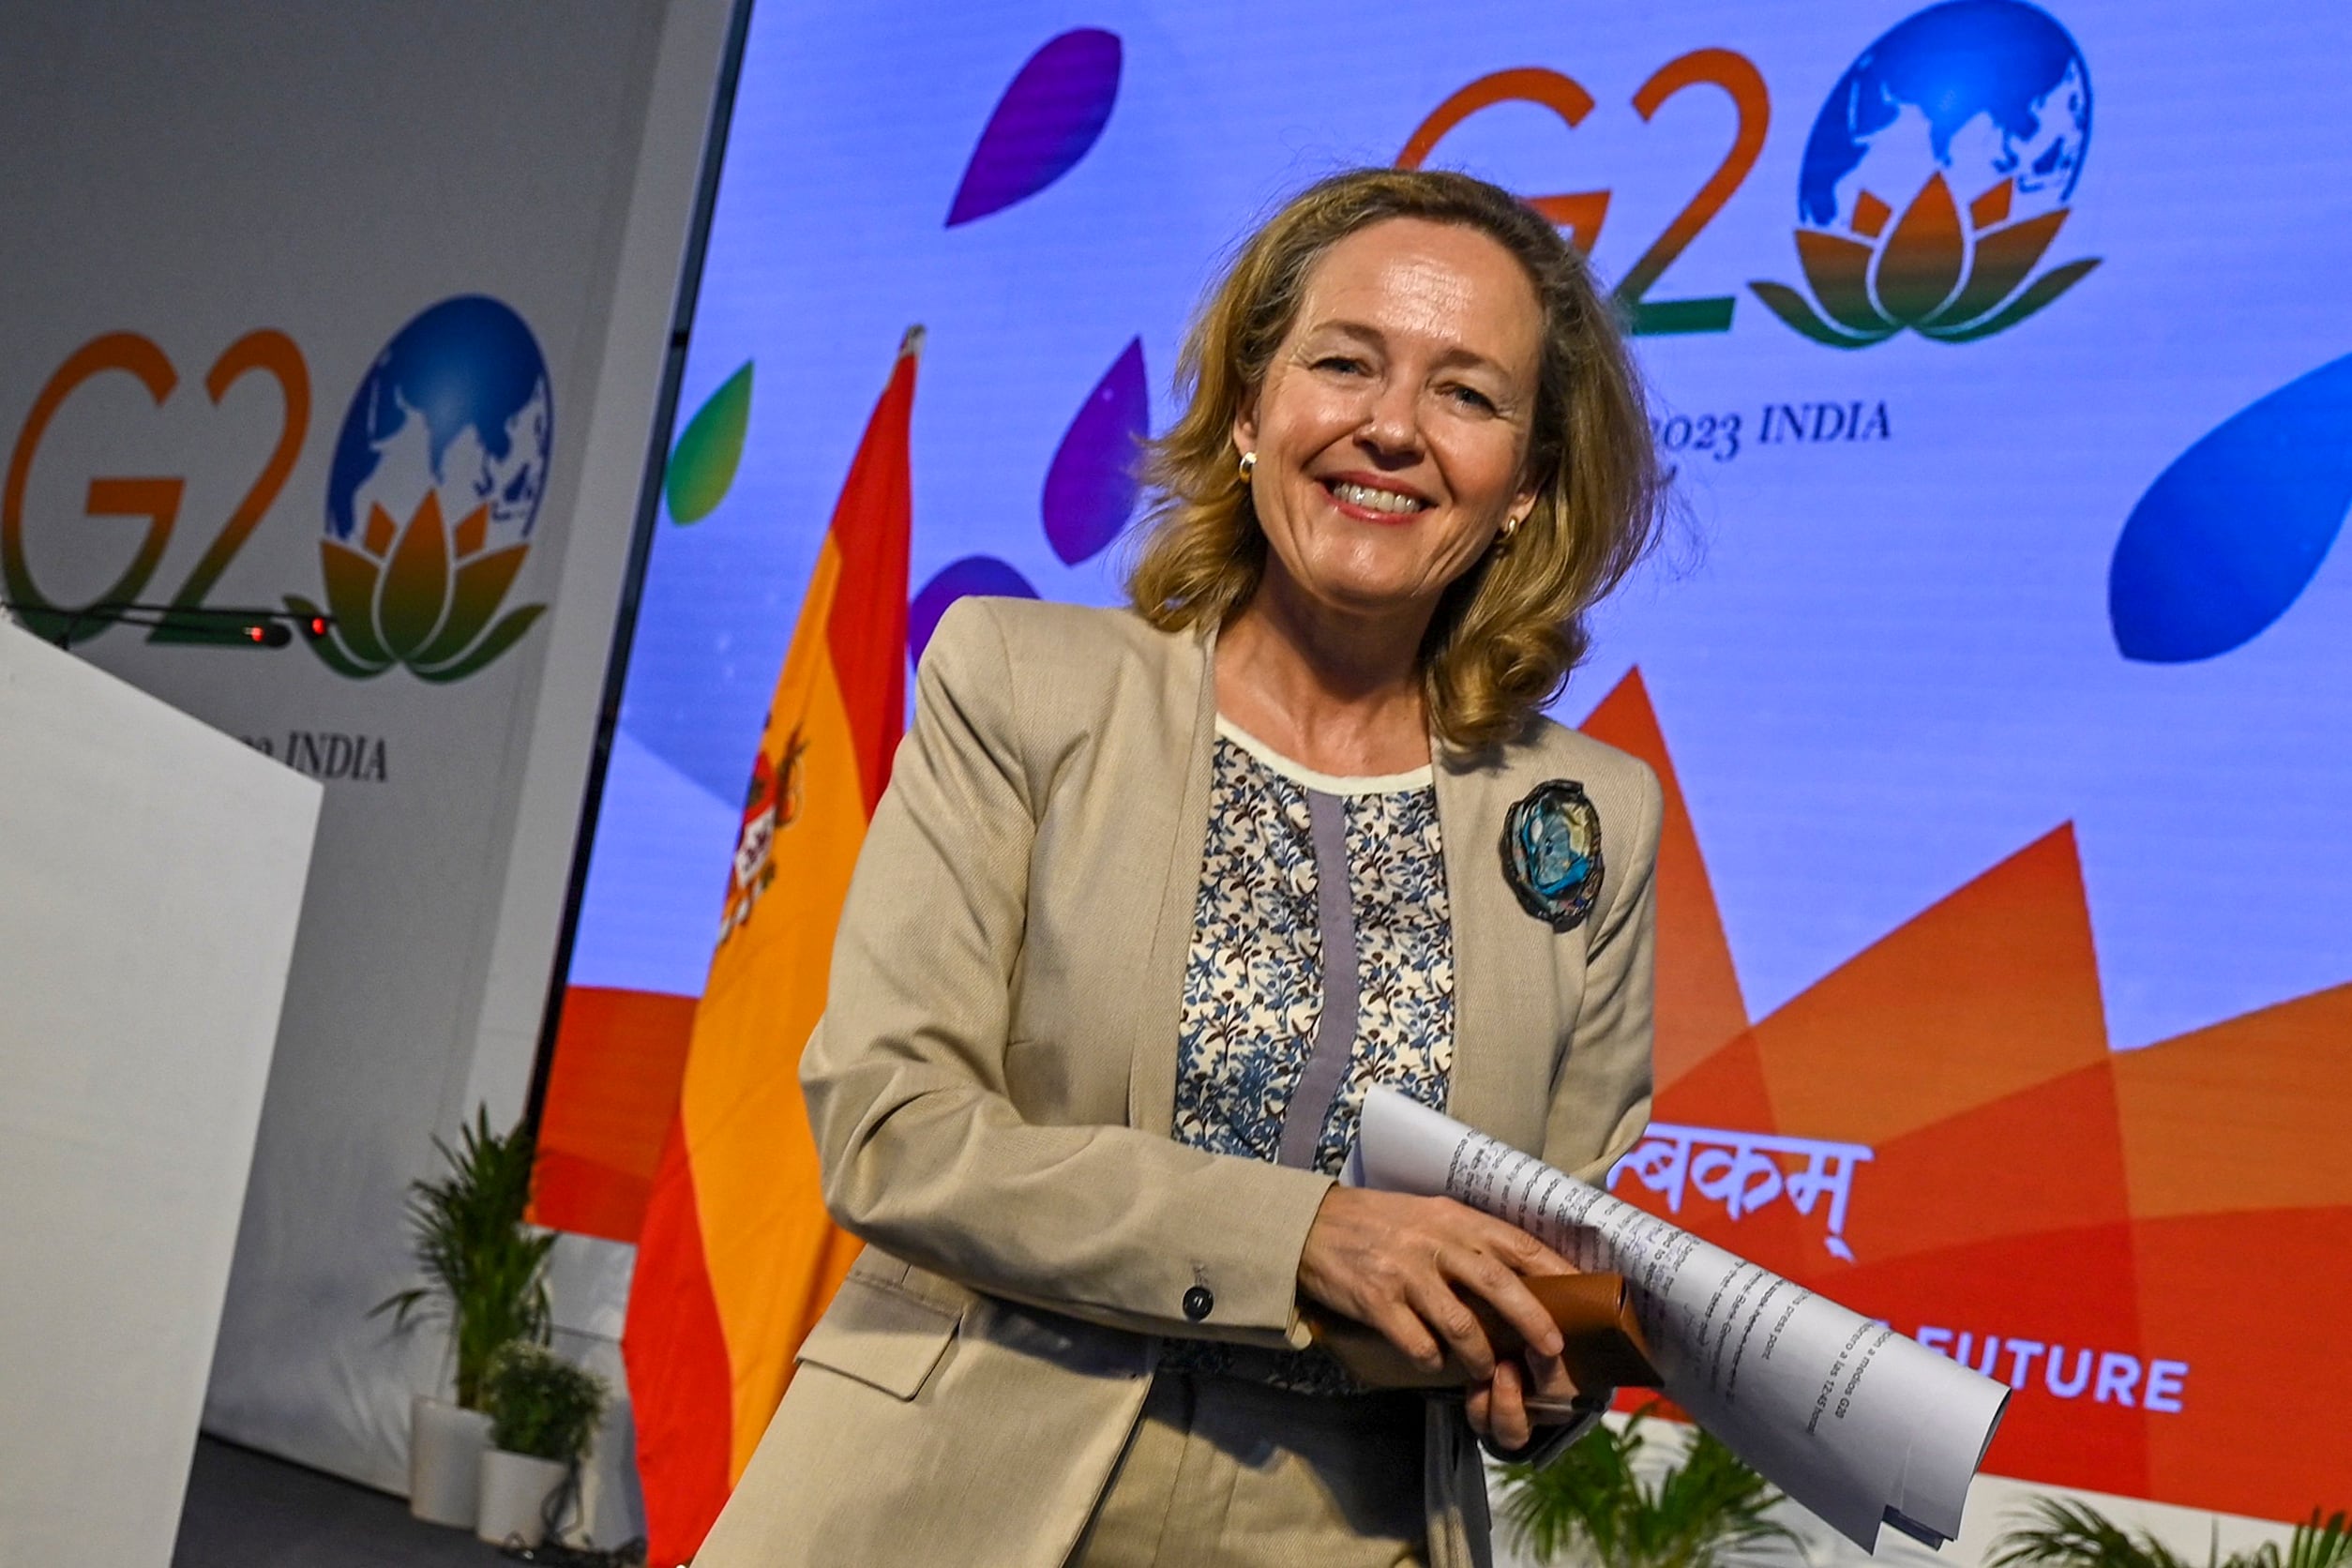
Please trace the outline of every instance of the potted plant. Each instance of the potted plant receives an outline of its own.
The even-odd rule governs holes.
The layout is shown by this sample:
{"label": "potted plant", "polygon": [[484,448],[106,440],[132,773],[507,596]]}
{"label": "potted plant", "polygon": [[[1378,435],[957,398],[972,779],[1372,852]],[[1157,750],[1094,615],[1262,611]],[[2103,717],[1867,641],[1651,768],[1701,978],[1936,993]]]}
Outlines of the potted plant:
{"label": "potted plant", "polygon": [[413,1182],[406,1207],[415,1254],[424,1283],[385,1299],[369,1315],[392,1312],[397,1332],[423,1318],[440,1318],[448,1324],[455,1363],[456,1404],[419,1395],[412,1401],[410,1511],[420,1519],[467,1528],[475,1524],[480,1455],[489,1447],[490,1420],[483,1411],[483,1384],[492,1354],[509,1341],[546,1342],[551,1316],[544,1272],[554,1236],[524,1226],[532,1167],[532,1138],[522,1126],[502,1136],[493,1131],[482,1108],[471,1125],[461,1126],[457,1146],[433,1139],[445,1169],[438,1179]]}
{"label": "potted plant", "polygon": [[488,1369],[485,1390],[492,1424],[492,1446],[481,1455],[478,1537],[493,1544],[532,1548],[540,1545],[576,1493],[576,1476],[608,1405],[609,1390],[601,1378],[527,1340],[503,1347]]}
{"label": "potted plant", "polygon": [[[2011,1528],[1995,1540],[1986,1568],[2188,1568],[2191,1563],[2148,1531],[2131,1532],[2096,1509],[2080,1503],[2047,1497],[2034,1500],[2028,1522]],[[2340,1510],[2324,1520],[2316,1508],[2309,1520],[2296,1527],[2284,1558],[2273,1541],[2223,1558],[2218,1549],[2218,1530],[2209,1550],[2208,1568],[2345,1568],[2352,1563],[2352,1517]]]}
{"label": "potted plant", "polygon": [[1798,1545],[1795,1533],[1768,1515],[1782,1496],[1711,1434],[1700,1428],[1679,1464],[1664,1472],[1653,1487],[1636,1479],[1635,1465],[1650,1411],[1634,1413],[1619,1430],[1603,1424],[1543,1470],[1522,1465],[1504,1467],[1504,1511],[1519,1545],[1540,1562],[1551,1562],[1576,1548],[1601,1568],[1719,1568],[1726,1553],[1776,1540]]}

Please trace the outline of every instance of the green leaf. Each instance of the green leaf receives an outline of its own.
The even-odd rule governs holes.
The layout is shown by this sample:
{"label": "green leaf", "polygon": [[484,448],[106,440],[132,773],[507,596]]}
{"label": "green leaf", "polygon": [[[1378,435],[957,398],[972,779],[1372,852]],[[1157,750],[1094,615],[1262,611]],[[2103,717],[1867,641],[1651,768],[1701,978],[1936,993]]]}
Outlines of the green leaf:
{"label": "green leaf", "polygon": [[2035,280],[2005,309],[1983,321],[1963,327],[1932,331],[1922,328],[1922,334],[1941,342],[1959,344],[1976,340],[2012,327],[2047,306],[2100,264],[2101,258],[2087,258],[2054,269]]}
{"label": "green leaf", "polygon": [[455,1353],[458,1402],[468,1409],[481,1409],[483,1380],[499,1349],[518,1340],[543,1345],[550,1336],[552,1316],[544,1274],[554,1235],[525,1225],[534,1159],[533,1140],[523,1126],[501,1136],[490,1128],[486,1109],[478,1109],[474,1123],[460,1127],[457,1145],[432,1140],[445,1172],[437,1179],[412,1182],[406,1206],[414,1252],[424,1284],[388,1298],[372,1311],[393,1311],[396,1332],[409,1327],[413,1317],[430,1316],[449,1322]]}
{"label": "green leaf", "polygon": [[430,669],[411,666],[412,671],[420,679],[436,684],[447,684],[465,678],[490,664],[524,635],[548,608],[544,605],[532,605],[520,608],[503,619],[469,654],[451,664]]}
{"label": "green leaf", "polygon": [[2285,1560],[2284,1568],[2352,1568],[2352,1518],[2340,1510],[2328,1516],[2323,1526],[2320,1510],[2315,1507],[2309,1520],[2296,1527]]}
{"label": "green leaf", "polygon": [[[354,679],[367,679],[382,673],[391,665],[365,663],[346,652],[339,646],[340,623],[330,623],[330,629],[325,637],[310,640],[310,647],[323,662],[338,673]],[[283,600],[294,613],[305,620],[320,617],[324,613],[309,601],[297,596],[287,595]]]}
{"label": "green leaf", "polygon": [[1654,1486],[1644,1486],[1636,1475],[1647,1410],[1635,1413],[1619,1430],[1602,1424],[1544,1470],[1506,1466],[1503,1511],[1521,1547],[1539,1561],[1550,1562],[1575,1551],[1602,1568],[1718,1568],[1727,1552],[1798,1538],[1770,1515],[1783,1500],[1781,1495],[1712,1436],[1699,1429],[1678,1465],[1663,1473]]}
{"label": "green leaf", "polygon": [[[2028,1522],[2013,1528],[1995,1539],[1985,1568],[2189,1568],[2188,1562],[2146,1530],[2133,1534],[2092,1507],[2058,1499],[2042,1498],[2033,1501]],[[2236,1554],[2226,1560],[2228,1568],[2249,1568],[2253,1559]],[[2217,1548],[2209,1555],[2214,1568],[2223,1568]]]}
{"label": "green leaf", "polygon": [[489,1365],[485,1380],[486,1409],[493,1423],[493,1440],[500,1449],[568,1464],[585,1457],[611,1397],[604,1379],[565,1361],[544,1347],[527,1341],[511,1343],[499,1349]]}
{"label": "green leaf", "polygon": [[753,362],[748,360],[712,395],[680,432],[664,477],[665,491],[672,520],[683,525],[700,521],[716,508],[734,481],[745,445],[751,402]]}
{"label": "green leaf", "polygon": [[1802,296],[1786,285],[1766,281],[1750,281],[1750,289],[1787,325],[1815,341],[1846,350],[1868,347],[1892,336],[1894,330],[1860,337],[1829,324],[1817,315]]}

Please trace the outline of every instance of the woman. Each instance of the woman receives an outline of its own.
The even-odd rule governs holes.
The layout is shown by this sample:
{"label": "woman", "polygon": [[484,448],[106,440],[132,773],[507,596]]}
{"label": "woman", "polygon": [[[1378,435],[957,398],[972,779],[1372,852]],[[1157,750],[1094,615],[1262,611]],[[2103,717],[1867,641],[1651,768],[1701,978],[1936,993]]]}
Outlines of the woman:
{"label": "woman", "polygon": [[[968,600],[943,618],[921,666],[915,718],[867,838],[839,930],[827,1012],[804,1053],[803,1078],[835,1217],[870,1244],[807,1346],[787,1399],[699,1560],[710,1568],[793,1563],[1471,1563],[1487,1558],[1476,1446],[1541,1456],[1572,1433],[1556,1334],[1521,1281],[1568,1265],[1517,1229],[1451,1202],[1334,1186],[1369,1083],[1387,1082],[1557,1164],[1595,1175],[1637,1137],[1650,1102],[1651,884],[1661,796],[1643,765],[1536,715],[1584,650],[1583,613],[1637,561],[1654,535],[1658,484],[1637,382],[1585,266],[1545,220],[1495,188],[1459,174],[1365,170],[1327,179],[1292,201],[1244,246],[1188,339],[1189,407],[1151,460],[1162,500],[1131,580],[1133,611]],[[1367,1322],[1425,1367],[1451,1354],[1473,1380],[1455,1398],[1364,1390],[1311,1343],[1313,1312]],[[1480,1299],[1524,1334],[1528,1356],[1499,1361],[1466,1304]]]}

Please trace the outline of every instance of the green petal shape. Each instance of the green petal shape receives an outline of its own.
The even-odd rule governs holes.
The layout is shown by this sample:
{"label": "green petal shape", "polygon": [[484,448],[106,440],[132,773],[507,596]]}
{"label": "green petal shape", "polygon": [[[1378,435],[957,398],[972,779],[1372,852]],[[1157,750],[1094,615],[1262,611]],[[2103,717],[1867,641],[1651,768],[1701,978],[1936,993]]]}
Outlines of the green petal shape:
{"label": "green petal shape", "polygon": [[404,662],[424,647],[445,613],[450,585],[450,555],[447,537],[437,498],[428,491],[386,564],[379,595],[378,630],[385,646]]}
{"label": "green petal shape", "polygon": [[[357,661],[339,645],[337,635],[340,626],[331,623],[327,636],[308,640],[315,654],[333,671],[349,678],[367,679],[381,673],[390,666],[384,664],[367,664]],[[298,617],[307,620],[325,613],[311,602],[297,596],[289,595],[283,599],[288,608]]]}
{"label": "green petal shape", "polygon": [[1801,230],[1794,235],[1802,267],[1816,297],[1832,322],[1847,331],[1866,337],[1891,335],[1898,324],[1885,318],[1872,302],[1866,279],[1875,252],[1869,248],[1832,234]]}
{"label": "green petal shape", "polygon": [[1961,283],[1966,259],[1959,213],[1941,173],[1932,175],[1880,249],[1874,294],[1882,315],[1909,325],[1928,320]]}
{"label": "green petal shape", "polygon": [[459,656],[490,621],[510,586],[530,547],[516,545],[468,561],[458,568],[448,617],[428,646],[408,657],[412,669],[440,665]]}
{"label": "green petal shape", "polygon": [[380,570],[372,558],[329,539],[321,545],[323,576],[335,624],[334,631],[360,662],[379,668],[388,668],[396,659],[382,644],[374,627],[374,599]]}
{"label": "green petal shape", "polygon": [[665,492],[672,520],[681,525],[698,522],[716,509],[730,490],[737,473],[745,444],[751,401],[754,363],[748,360],[719,387],[687,423],[676,441],[664,479]]}
{"label": "green petal shape", "polygon": [[1920,329],[1923,335],[1945,343],[1964,343],[1993,335],[2017,324],[2050,304],[2100,264],[2102,258],[2087,258],[2055,269],[2037,279],[2007,308],[1986,321],[1969,326],[1946,330]]}
{"label": "green petal shape", "polygon": [[497,625],[471,653],[455,664],[437,669],[425,669],[411,665],[412,671],[421,679],[437,684],[455,682],[475,673],[497,658],[524,635],[548,608],[545,604],[521,607]]}
{"label": "green petal shape", "polygon": [[1750,288],[1787,325],[1817,342],[1844,349],[1859,349],[1877,343],[1892,335],[1892,328],[1867,336],[1851,336],[1818,319],[1801,294],[1787,286],[1767,281],[1751,281]]}
{"label": "green petal shape", "polygon": [[1957,296],[1921,326],[1957,330],[1993,309],[2019,284],[2038,263],[2068,216],[2067,209],[2059,208],[2032,219],[1976,236],[1970,275]]}

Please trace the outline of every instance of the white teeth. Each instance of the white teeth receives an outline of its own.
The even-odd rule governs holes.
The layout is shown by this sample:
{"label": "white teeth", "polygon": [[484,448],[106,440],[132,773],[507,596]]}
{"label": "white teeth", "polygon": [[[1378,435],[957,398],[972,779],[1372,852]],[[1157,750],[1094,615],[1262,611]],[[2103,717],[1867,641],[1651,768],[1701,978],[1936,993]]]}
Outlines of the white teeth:
{"label": "white teeth", "polygon": [[1349,505],[1379,511],[1400,514],[1421,510],[1426,504],[1414,498],[1393,491],[1351,483],[1341,483],[1330,487],[1335,498]]}

